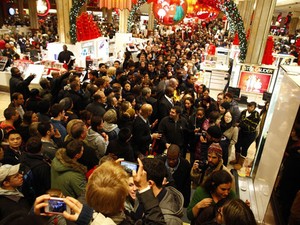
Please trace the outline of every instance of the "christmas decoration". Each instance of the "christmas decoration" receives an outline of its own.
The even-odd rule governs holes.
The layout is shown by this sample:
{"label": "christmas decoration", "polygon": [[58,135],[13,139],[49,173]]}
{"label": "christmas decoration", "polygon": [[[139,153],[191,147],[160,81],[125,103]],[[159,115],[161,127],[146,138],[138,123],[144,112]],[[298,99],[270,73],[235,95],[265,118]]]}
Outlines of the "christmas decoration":
{"label": "christmas decoration", "polygon": [[272,56],[274,44],[274,41],[272,36],[269,36],[267,40],[267,41],[263,57],[262,62],[262,64],[268,65],[272,65],[272,64],[274,60],[273,56]]}
{"label": "christmas decoration", "polygon": [[239,45],[239,40],[238,35],[239,34],[235,33],[235,36],[232,44],[235,45]]}
{"label": "christmas decoration", "polygon": [[[243,23],[241,16],[240,16],[236,5],[233,0],[197,0],[197,2],[195,5],[191,5],[192,0],[188,0],[189,4],[189,10],[193,9],[196,13],[198,9],[200,4],[205,6],[209,6],[213,8],[213,9],[220,10],[224,13],[228,21],[229,25],[229,29],[231,33],[236,33],[238,34],[240,53],[239,58],[242,63],[245,59],[247,50],[247,41]],[[201,17],[199,18],[201,19],[208,15],[201,12],[197,14]],[[210,20],[214,19],[217,15],[214,14]],[[224,17],[223,20],[225,19]]]}
{"label": "christmas decoration", "polygon": [[86,0],[73,0],[73,4],[71,9],[70,10],[70,33],[71,43],[75,44],[77,40],[76,31],[76,20],[79,13],[80,8],[86,3]]}
{"label": "christmas decoration", "polygon": [[37,3],[37,12],[38,16],[43,17],[47,15],[48,15],[50,8],[50,4],[49,0],[38,0]]}
{"label": "christmas decoration", "polygon": [[97,38],[101,36],[99,29],[96,23],[93,18],[93,16],[88,14],[87,12],[83,12],[77,19],[76,23],[77,29],[77,41],[82,41],[89,40]]}
{"label": "christmas decoration", "polygon": [[187,10],[187,4],[186,0],[176,1],[178,0],[160,0],[156,2],[154,2],[153,9],[154,16],[156,20],[160,23],[164,25],[174,25],[178,23],[182,20],[183,20],[186,14]]}
{"label": "christmas decoration", "polygon": [[147,2],[148,3],[150,3],[154,1],[155,0],[138,0],[137,3],[138,4],[133,5],[128,17],[127,30],[130,34],[131,30],[131,27],[133,23],[134,16],[139,8],[140,8],[140,6]]}
{"label": "christmas decoration", "polygon": [[239,13],[236,5],[233,0],[225,0],[224,2],[220,9],[225,13],[229,23],[232,26],[229,28],[235,32],[233,33],[237,32],[239,40],[239,45],[240,51],[239,58],[242,63],[245,60],[247,51],[247,41],[245,32],[244,27],[243,21]]}
{"label": "christmas decoration", "polygon": [[220,11],[220,10],[211,6],[206,5],[202,4],[197,4],[193,6],[193,11],[192,15],[195,17],[199,18],[201,20],[211,21],[211,20],[215,19],[218,15]]}

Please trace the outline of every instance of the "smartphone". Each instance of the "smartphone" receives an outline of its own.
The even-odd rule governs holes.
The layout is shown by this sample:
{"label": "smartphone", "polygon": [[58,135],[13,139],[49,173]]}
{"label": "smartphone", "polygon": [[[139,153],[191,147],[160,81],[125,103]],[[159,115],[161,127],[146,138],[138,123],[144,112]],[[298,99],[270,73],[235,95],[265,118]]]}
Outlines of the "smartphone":
{"label": "smartphone", "polygon": [[64,202],[63,198],[59,198],[51,197],[48,201],[47,199],[48,204],[49,205],[45,207],[45,212],[48,213],[57,214],[61,214],[65,211],[68,211],[66,212],[71,213],[71,210],[68,205]]}
{"label": "smartphone", "polygon": [[121,161],[121,165],[126,169],[124,170],[134,171],[132,170],[137,171],[138,169],[138,164],[133,162],[125,161]]}

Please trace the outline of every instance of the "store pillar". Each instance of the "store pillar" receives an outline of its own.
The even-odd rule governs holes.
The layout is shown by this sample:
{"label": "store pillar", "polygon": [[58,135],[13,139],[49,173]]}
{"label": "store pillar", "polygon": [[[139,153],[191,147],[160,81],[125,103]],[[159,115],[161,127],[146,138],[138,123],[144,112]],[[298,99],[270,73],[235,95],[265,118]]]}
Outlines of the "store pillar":
{"label": "store pillar", "polygon": [[295,34],[297,29],[297,26],[299,22],[299,18],[297,17],[293,17],[291,20],[289,27],[289,34]]}
{"label": "store pillar", "polygon": [[107,8],[103,8],[101,9],[102,11],[102,16],[103,18],[107,18]]}
{"label": "store pillar", "polygon": [[112,23],[113,19],[112,21],[112,9],[108,9],[107,12],[107,21],[108,23]]}
{"label": "store pillar", "polygon": [[63,0],[65,1],[60,0],[56,0],[57,15],[58,21],[58,33],[60,41],[61,42],[69,44],[71,43],[70,34],[70,10],[72,6],[72,0]]}
{"label": "store pillar", "polygon": [[250,35],[248,43],[248,48],[245,63],[256,64],[261,64],[262,59],[264,52],[267,39],[269,32],[273,14],[275,8],[276,2],[276,0],[260,0],[256,2],[256,7],[254,11],[253,20],[250,29]]}
{"label": "store pillar", "polygon": [[154,29],[154,19],[155,21],[153,10],[153,2],[149,4],[149,12],[148,10],[149,14],[148,26],[148,30],[149,30],[153,31]]}
{"label": "store pillar", "polygon": [[250,27],[252,16],[254,9],[255,0],[243,0],[245,1],[240,1],[238,5],[239,11],[240,14],[243,20],[244,24],[245,32],[247,32]]}
{"label": "store pillar", "polygon": [[23,1],[18,1],[17,5],[18,4],[19,17],[22,23],[24,22],[24,13],[23,12],[24,8]]}
{"label": "store pillar", "polygon": [[127,27],[129,14],[129,10],[127,9],[122,9],[124,10],[120,10],[120,15],[119,28],[119,32],[122,33],[127,33]]}
{"label": "store pillar", "polygon": [[[36,0],[30,0],[28,1],[28,5],[30,16],[30,28],[33,30],[35,30],[39,29],[38,19],[37,10],[37,4]],[[22,12],[24,11],[20,12],[18,13],[24,13]]]}

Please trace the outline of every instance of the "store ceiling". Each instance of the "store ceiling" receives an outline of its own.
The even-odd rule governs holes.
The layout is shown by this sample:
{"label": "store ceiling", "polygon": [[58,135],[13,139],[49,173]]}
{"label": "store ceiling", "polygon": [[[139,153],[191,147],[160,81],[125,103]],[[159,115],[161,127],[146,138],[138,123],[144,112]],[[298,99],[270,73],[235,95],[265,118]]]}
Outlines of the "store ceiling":
{"label": "store ceiling", "polygon": [[278,13],[282,12],[284,14],[290,12],[292,12],[294,15],[295,17],[295,14],[300,14],[300,1],[290,0],[277,0],[276,6],[275,9],[275,13]]}

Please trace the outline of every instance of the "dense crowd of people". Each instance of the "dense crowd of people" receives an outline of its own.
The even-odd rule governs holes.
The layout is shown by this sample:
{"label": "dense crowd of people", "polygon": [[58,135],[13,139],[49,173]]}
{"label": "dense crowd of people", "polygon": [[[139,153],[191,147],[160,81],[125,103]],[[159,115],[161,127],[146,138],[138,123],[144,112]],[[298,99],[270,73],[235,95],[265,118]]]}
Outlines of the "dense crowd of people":
{"label": "dense crowd of people", "polygon": [[[216,25],[222,21],[216,21],[191,34],[175,30],[168,34],[160,31],[151,38],[138,56],[138,60],[134,61],[130,52],[125,52],[124,62],[116,61],[110,66],[100,62],[98,70],[88,70],[86,79],[81,80],[82,73],[71,69],[51,72],[52,78],[41,78],[40,83],[41,89],[29,89],[30,82],[34,79],[34,74],[23,80],[21,70],[15,67],[11,67],[10,91],[11,103],[4,111],[5,120],[0,123],[1,133],[0,166],[0,224],[20,224],[20,220],[37,220],[36,224],[118,224],[182,224],[183,208],[187,208],[187,215],[193,224],[225,224],[256,225],[249,203],[237,199],[234,177],[226,166],[230,163],[238,170],[243,166],[249,146],[257,138],[259,121],[264,116],[256,110],[256,102],[249,102],[246,109],[241,112],[238,104],[230,92],[221,92],[216,96],[211,96],[209,88],[197,82],[196,72],[200,70],[201,57],[207,43],[213,43],[221,46],[230,44],[221,26]],[[58,215],[45,212],[45,207],[49,206],[48,200],[52,197],[63,197],[65,203],[72,209],[72,213],[64,212]],[[135,170],[121,167],[119,162],[124,160],[140,166]],[[228,163],[228,158],[233,145],[236,149],[236,159]],[[48,217],[29,217],[28,215],[48,215]],[[191,198],[191,188],[197,189]],[[190,153],[190,160],[186,159],[186,153]]]}

